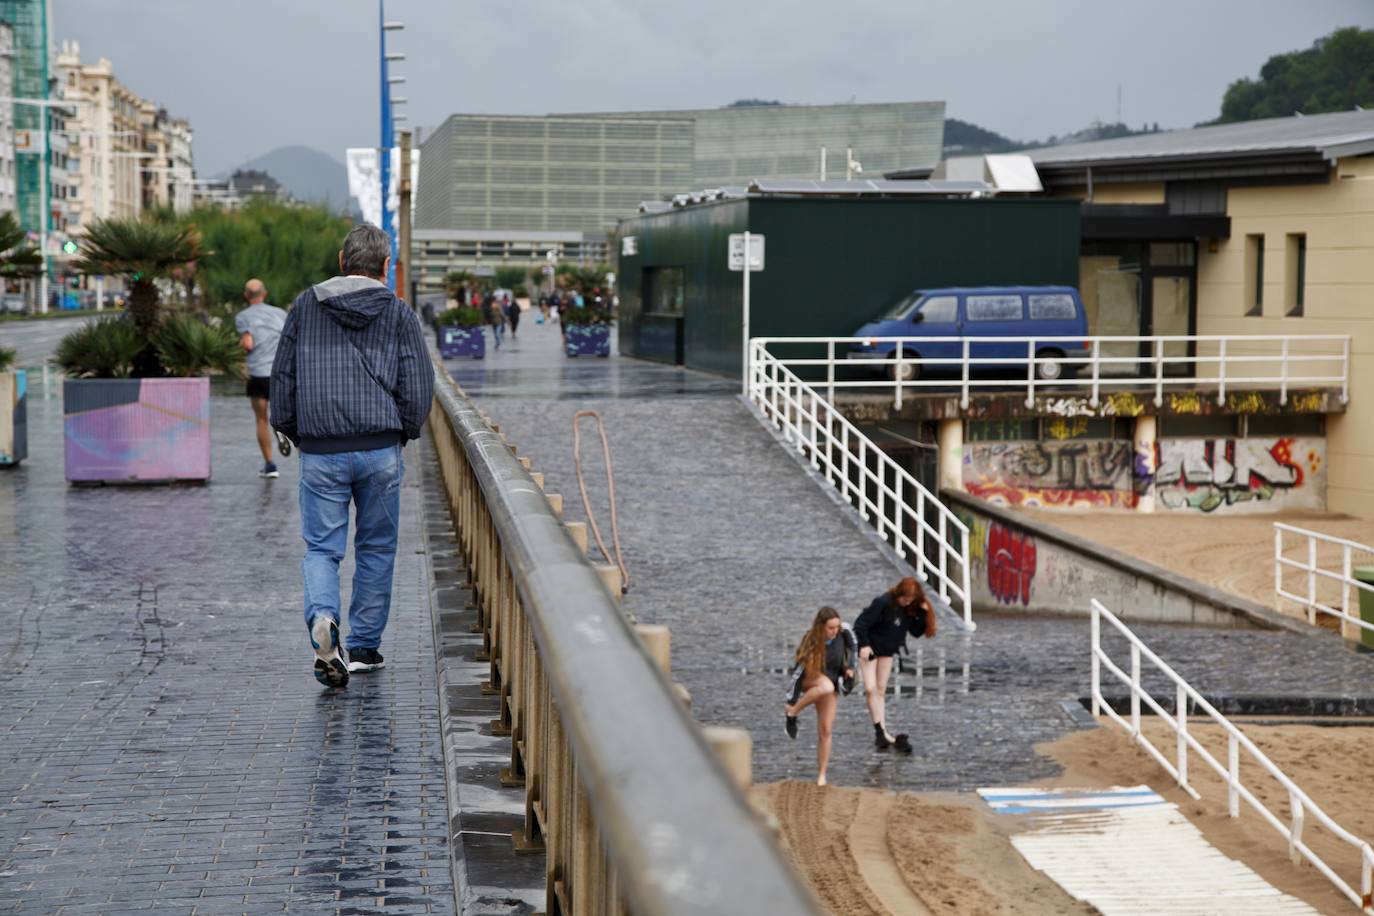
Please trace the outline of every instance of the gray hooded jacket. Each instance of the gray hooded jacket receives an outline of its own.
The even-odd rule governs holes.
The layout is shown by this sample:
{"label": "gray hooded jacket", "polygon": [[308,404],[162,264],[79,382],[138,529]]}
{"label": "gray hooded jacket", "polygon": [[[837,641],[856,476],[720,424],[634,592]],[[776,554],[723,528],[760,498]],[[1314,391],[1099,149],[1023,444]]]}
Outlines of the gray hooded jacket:
{"label": "gray hooded jacket", "polygon": [[418,320],[412,310],[379,281],[362,276],[344,276],[325,281],[299,294],[288,314],[275,357],[270,388],[271,423],[306,453],[333,453],[384,448],[418,438],[432,400],[434,380]]}

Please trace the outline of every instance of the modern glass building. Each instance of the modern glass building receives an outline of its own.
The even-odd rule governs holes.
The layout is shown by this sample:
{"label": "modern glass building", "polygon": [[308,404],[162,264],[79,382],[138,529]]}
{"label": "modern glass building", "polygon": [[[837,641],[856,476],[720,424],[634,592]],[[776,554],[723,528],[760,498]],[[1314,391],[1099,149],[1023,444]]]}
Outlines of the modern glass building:
{"label": "modern glass building", "polygon": [[618,221],[635,214],[639,203],[700,189],[745,184],[752,180],[821,178],[821,147],[827,148],[827,178],[845,179],[848,148],[870,177],[915,162],[937,164],[943,141],[944,102],[816,106],[766,106],[675,111],[595,113],[542,116],[453,115],[423,140],[414,216],[415,274],[420,290],[436,290],[448,270],[460,268],[484,273],[502,263],[540,264],[551,250],[559,260],[607,261],[607,237]]}
{"label": "modern glass building", "polygon": [[[40,100],[49,98],[47,6],[45,0],[0,0],[0,20],[9,24],[13,30],[13,97]],[[45,146],[39,132],[44,130],[45,112],[40,106],[15,103],[13,123],[22,148],[16,150],[15,180],[17,201],[16,214],[22,227],[29,232],[40,233],[44,214],[42,157],[38,154]]]}

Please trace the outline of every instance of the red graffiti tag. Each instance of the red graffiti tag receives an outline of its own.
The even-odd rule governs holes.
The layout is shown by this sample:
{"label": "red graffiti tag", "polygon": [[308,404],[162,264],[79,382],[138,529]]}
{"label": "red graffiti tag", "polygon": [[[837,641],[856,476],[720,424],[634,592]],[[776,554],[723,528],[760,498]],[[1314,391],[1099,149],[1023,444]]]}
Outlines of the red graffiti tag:
{"label": "red graffiti tag", "polygon": [[987,573],[989,590],[997,601],[1007,604],[1014,604],[1019,600],[1022,605],[1029,605],[1033,580],[1036,572],[1036,545],[1033,537],[994,523],[989,530],[987,546]]}

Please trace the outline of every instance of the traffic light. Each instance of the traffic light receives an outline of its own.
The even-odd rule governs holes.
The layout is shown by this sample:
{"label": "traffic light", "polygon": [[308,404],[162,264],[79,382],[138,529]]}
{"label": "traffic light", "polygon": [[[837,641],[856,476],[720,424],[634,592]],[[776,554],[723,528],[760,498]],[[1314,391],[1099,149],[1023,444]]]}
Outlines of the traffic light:
{"label": "traffic light", "polygon": [[66,254],[71,255],[75,254],[78,250],[78,246],[74,241],[68,240],[63,245],[63,250]]}

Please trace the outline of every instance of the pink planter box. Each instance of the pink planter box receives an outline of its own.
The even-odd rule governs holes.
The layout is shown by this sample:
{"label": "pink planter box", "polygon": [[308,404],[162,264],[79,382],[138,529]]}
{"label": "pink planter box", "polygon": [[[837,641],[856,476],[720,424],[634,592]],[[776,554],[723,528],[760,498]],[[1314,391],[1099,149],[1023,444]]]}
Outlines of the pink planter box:
{"label": "pink planter box", "polygon": [[208,377],[162,379],[66,380],[63,386],[65,467],[68,482],[138,482],[203,481],[210,479],[210,391]]}

